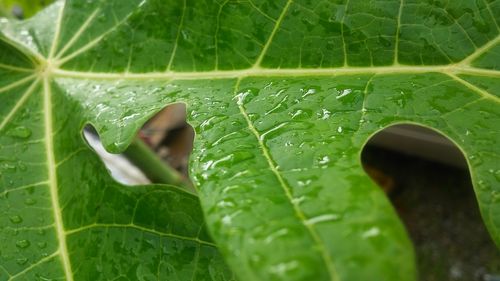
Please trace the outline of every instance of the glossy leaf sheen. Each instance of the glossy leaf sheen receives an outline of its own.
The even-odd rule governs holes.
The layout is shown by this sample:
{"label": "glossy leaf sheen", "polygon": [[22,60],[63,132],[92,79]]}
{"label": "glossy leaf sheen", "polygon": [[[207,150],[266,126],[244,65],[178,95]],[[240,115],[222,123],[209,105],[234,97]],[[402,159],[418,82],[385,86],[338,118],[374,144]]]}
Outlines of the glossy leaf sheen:
{"label": "glossy leaf sheen", "polygon": [[188,106],[189,120],[197,132],[191,163],[192,176],[198,188],[208,229],[225,259],[240,280],[416,280],[413,249],[403,227],[387,199],[362,170],[358,154],[369,137],[382,128],[397,123],[415,123],[434,128],[452,139],[465,153],[483,218],[494,241],[500,245],[500,146],[500,80],[500,1],[451,1],[283,1],[185,1],[136,0],[76,1],[55,4],[26,22],[0,21],[2,36],[0,55],[0,117],[0,193],[1,227],[0,279],[26,280],[42,278],[77,280],[223,280],[232,278],[202,227],[203,219],[194,196],[172,187],[158,186],[125,187],[113,182],[80,135],[84,124],[95,125],[107,150],[121,152],[146,120],[168,103],[185,102]]}

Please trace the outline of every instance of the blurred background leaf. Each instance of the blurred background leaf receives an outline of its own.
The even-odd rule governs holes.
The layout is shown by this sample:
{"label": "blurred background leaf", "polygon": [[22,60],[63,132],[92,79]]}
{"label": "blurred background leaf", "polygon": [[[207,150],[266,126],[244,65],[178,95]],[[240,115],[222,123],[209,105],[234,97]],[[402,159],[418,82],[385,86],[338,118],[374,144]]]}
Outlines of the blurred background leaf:
{"label": "blurred background leaf", "polygon": [[37,12],[46,6],[54,2],[54,0],[0,0],[0,16],[3,17],[22,19],[29,18]]}

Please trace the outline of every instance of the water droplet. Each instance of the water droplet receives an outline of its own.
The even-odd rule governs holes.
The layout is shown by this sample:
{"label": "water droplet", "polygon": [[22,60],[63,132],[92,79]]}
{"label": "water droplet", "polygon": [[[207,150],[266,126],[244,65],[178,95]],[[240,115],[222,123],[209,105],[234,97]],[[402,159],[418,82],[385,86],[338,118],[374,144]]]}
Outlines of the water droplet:
{"label": "water droplet", "polygon": [[241,210],[237,210],[237,211],[229,215],[225,215],[222,219],[222,223],[226,225],[230,225],[232,222],[233,218],[240,214],[243,211]]}
{"label": "water droplet", "polygon": [[488,183],[483,180],[479,180],[478,183],[479,188],[484,191],[490,189],[490,187]]}
{"label": "water droplet", "polygon": [[19,215],[16,215],[12,216],[9,218],[12,223],[17,224],[22,222],[23,221],[22,217],[18,216]]}
{"label": "water droplet", "polygon": [[24,203],[27,205],[34,205],[36,202],[36,200],[32,198],[29,198],[25,199]]}
{"label": "water droplet", "polygon": [[321,113],[318,114],[318,116],[321,120],[325,120],[329,118],[331,116],[331,112],[330,111],[326,109],[322,109]]}
{"label": "water droplet", "polygon": [[264,241],[266,244],[270,244],[271,242],[277,238],[281,237],[288,234],[289,232],[289,230],[285,228],[284,228],[282,229],[281,229],[272,233],[267,237],[266,237]]}
{"label": "water droplet", "polygon": [[345,90],[341,90],[340,89],[339,94],[336,98],[336,99],[340,99],[352,93],[352,89],[343,89]]}
{"label": "water droplet", "polygon": [[308,179],[309,180],[303,180],[305,181],[300,180],[297,182],[300,187],[303,187],[308,185],[312,183],[312,180]]}
{"label": "water droplet", "polygon": [[500,170],[496,170],[495,174],[494,172],[495,177],[499,182],[500,180]]}
{"label": "water droplet", "polygon": [[9,163],[3,163],[1,166],[2,169],[5,170],[9,170],[13,171],[16,170],[17,166],[16,168],[16,165]]}
{"label": "water droplet", "polygon": [[206,131],[208,129],[212,128],[214,124],[213,120],[217,117],[213,116],[208,119],[204,120],[200,125],[200,129],[204,131]]}
{"label": "water droplet", "polygon": [[267,135],[272,133],[279,129],[288,124],[288,122],[283,122],[285,123],[282,123],[272,128],[261,134],[260,139],[263,140],[265,139]]}
{"label": "water droplet", "polygon": [[267,84],[264,88],[264,89],[268,89],[272,87],[273,83],[274,82],[271,82]]}
{"label": "water droplet", "polygon": [[323,214],[325,215],[321,215],[308,219],[306,222],[306,223],[312,225],[312,224],[316,224],[321,222],[336,221],[342,218],[341,217],[339,214]]}
{"label": "water droplet", "polygon": [[337,129],[338,134],[339,133],[342,133],[343,129],[340,125]]}
{"label": "water droplet", "polygon": [[236,205],[231,201],[227,200],[223,200],[217,203],[218,208],[219,207],[223,207],[221,208],[228,207],[233,207]]}
{"label": "water droplet", "polygon": [[17,264],[22,265],[27,264],[25,263],[29,260],[26,258],[18,258],[16,261]]}
{"label": "water droplet", "polygon": [[286,100],[287,102],[288,96],[285,96],[278,104],[264,114],[265,115],[269,115],[267,114],[273,113],[280,112],[286,109],[287,109]]}
{"label": "water droplet", "polygon": [[53,281],[53,279],[46,277],[38,273],[35,274],[36,281]]}
{"label": "water droplet", "polygon": [[37,245],[40,249],[42,249],[46,248],[47,244],[46,242],[38,242]]}
{"label": "water droplet", "polygon": [[222,219],[222,223],[226,225],[232,224],[231,223],[232,219],[231,216],[227,215],[225,215]]}
{"label": "water droplet", "polygon": [[491,192],[492,202],[499,202],[500,200],[500,192],[495,190],[496,191],[493,191]]}
{"label": "water droplet", "polygon": [[478,157],[475,155],[472,154],[468,156],[468,159],[471,165],[474,166],[478,166],[482,164],[483,162],[482,157]]}
{"label": "water droplet", "polygon": [[294,118],[302,114],[303,112],[303,110],[299,109],[292,113],[289,114],[291,114],[291,118],[294,119],[296,119]]}
{"label": "water droplet", "polygon": [[25,171],[27,170],[27,166],[23,163],[22,162],[18,162],[18,166],[20,171]]}
{"label": "water droplet", "polygon": [[323,156],[319,161],[318,163],[322,165],[326,164],[330,162],[330,160],[329,156]]}
{"label": "water droplet", "polygon": [[10,130],[5,134],[12,137],[22,138],[24,139],[30,137],[32,133],[30,129],[26,127],[22,126],[20,126]]}
{"label": "water droplet", "polygon": [[274,265],[270,267],[270,273],[280,276],[284,276],[288,273],[287,272],[292,270],[298,267],[299,265],[298,261],[292,261],[290,262],[285,262]]}
{"label": "water droplet", "polygon": [[250,88],[252,89],[248,89],[244,90],[237,95],[236,94],[235,98],[237,101],[237,105],[240,106],[244,105],[245,101],[247,103],[258,94],[259,90],[254,88]]}
{"label": "water droplet", "polygon": [[316,89],[312,88],[308,88],[310,89],[305,90],[305,92],[302,96],[302,98],[304,98],[310,95],[312,95],[316,93],[317,92]]}
{"label": "water droplet", "polygon": [[302,197],[298,197],[294,198],[291,200],[293,204],[297,205],[304,201],[307,198],[304,196],[300,196]]}
{"label": "water droplet", "polygon": [[362,238],[368,238],[378,236],[380,233],[380,229],[377,227],[373,227],[363,233],[362,236]]}
{"label": "water droplet", "polygon": [[30,242],[28,240],[24,239],[23,240],[19,240],[16,242],[16,246],[19,248],[23,249],[28,247],[30,246]]}

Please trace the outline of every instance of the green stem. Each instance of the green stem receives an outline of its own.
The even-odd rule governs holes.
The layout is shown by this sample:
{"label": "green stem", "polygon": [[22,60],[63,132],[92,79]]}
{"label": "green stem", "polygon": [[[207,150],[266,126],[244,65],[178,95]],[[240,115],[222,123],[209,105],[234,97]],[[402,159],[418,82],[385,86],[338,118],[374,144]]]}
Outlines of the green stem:
{"label": "green stem", "polygon": [[124,155],[140,169],[152,182],[157,183],[170,184],[189,188],[189,185],[184,181],[182,177],[177,171],[166,164],[140,139],[136,138],[125,151]]}

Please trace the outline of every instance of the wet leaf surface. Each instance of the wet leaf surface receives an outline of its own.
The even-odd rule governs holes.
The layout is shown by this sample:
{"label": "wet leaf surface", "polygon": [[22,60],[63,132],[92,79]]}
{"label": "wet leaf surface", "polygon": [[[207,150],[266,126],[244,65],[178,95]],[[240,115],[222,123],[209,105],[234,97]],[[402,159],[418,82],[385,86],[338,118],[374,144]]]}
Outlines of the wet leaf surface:
{"label": "wet leaf surface", "polygon": [[[446,3],[413,1],[351,1],[342,4],[337,1],[204,1],[115,0],[58,2],[25,22],[0,20],[0,90],[1,96],[0,149],[1,234],[0,272],[3,279],[54,279],[81,280],[98,279],[223,280],[232,278],[222,260],[221,255],[241,280],[412,280],[416,278],[413,249],[403,226],[385,195],[364,172],[360,163],[360,152],[368,138],[380,129],[395,123],[417,123],[440,131],[454,141],[466,154],[482,217],[493,239],[500,244],[500,168],[498,164],[500,150],[499,71],[500,38],[498,25],[500,10],[498,2],[463,0]],[[94,125],[107,149],[118,153],[126,148],[144,122],[169,103],[186,102],[189,122],[197,132],[189,171],[197,187],[207,228],[219,248],[220,255],[204,230],[202,214],[196,197],[173,187],[158,186],[126,187],[113,182],[80,134],[87,123]]]}

